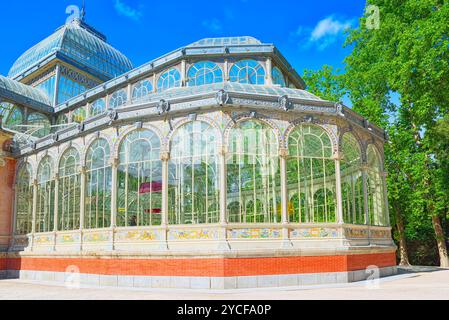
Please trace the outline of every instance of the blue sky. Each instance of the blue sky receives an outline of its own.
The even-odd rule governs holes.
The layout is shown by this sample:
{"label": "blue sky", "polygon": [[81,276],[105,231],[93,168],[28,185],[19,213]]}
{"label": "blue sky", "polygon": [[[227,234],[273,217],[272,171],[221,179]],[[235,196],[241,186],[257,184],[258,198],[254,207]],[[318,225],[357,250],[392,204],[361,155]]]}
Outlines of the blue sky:
{"label": "blue sky", "polygon": [[[132,61],[134,66],[138,66],[163,54],[203,38],[210,37],[251,35],[267,43],[274,43],[301,75],[304,68],[319,69],[324,63],[339,67],[348,50],[341,47],[344,41],[343,29],[358,24],[358,19],[363,13],[365,1],[361,0],[318,0],[314,1],[296,0],[273,0],[269,1],[251,0],[232,0],[216,2],[208,0],[173,1],[167,0],[86,0],[86,21],[100,31],[108,36],[108,42],[128,56]],[[81,5],[82,0],[34,1],[15,0],[2,3],[2,13],[0,35],[2,42],[0,53],[0,74],[6,75],[10,67],[23,52],[47,36],[64,23],[68,16],[65,12],[68,5]]]}

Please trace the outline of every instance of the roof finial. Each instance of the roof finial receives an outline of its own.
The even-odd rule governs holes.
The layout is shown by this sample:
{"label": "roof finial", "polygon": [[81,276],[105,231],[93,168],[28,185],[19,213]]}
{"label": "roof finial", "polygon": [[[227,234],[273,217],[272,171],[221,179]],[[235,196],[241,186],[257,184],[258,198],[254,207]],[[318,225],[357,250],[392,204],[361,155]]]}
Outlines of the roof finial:
{"label": "roof finial", "polygon": [[85,0],[83,0],[82,7],[80,15],[81,20],[84,21],[85,19],[86,10],[85,9]]}

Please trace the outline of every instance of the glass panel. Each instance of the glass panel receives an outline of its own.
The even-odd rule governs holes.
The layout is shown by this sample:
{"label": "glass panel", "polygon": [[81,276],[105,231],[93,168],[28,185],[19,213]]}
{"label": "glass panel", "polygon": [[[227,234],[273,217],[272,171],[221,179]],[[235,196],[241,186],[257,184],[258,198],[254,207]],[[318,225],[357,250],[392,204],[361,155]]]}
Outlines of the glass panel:
{"label": "glass panel", "polygon": [[84,223],[84,227],[87,229],[107,228],[111,226],[111,201],[112,179],[112,171],[109,160],[110,160],[110,150],[108,142],[103,139],[98,139],[90,146],[87,152],[86,163],[87,174],[86,179],[87,186],[86,191],[86,206]]}
{"label": "glass panel", "polygon": [[380,226],[388,226],[388,222],[386,214],[386,201],[384,197],[384,181],[382,175],[382,165],[381,158],[379,153],[374,145],[369,145],[367,151],[368,166],[367,181],[368,205],[368,213],[371,225]]}
{"label": "glass panel", "polygon": [[276,67],[274,67],[272,71],[273,84],[278,85],[279,85],[282,87],[286,87],[286,84],[285,79],[280,69]]}
{"label": "glass panel", "polygon": [[204,122],[199,121],[195,121],[185,125],[178,129],[172,141],[172,147],[171,158],[169,166],[169,223],[174,225],[187,224],[210,224],[219,222],[219,201],[220,197],[219,188],[219,168],[217,160],[217,143],[216,141],[218,133],[211,126]]}
{"label": "glass panel", "polygon": [[118,202],[117,225],[122,227],[147,226],[161,225],[162,201],[162,162],[160,159],[160,141],[157,135],[153,132],[149,130],[136,130],[125,137],[121,145],[119,158],[120,162],[118,169]]}
{"label": "glass panel", "polygon": [[188,74],[188,86],[197,86],[216,83],[223,82],[223,74],[221,68],[216,64],[212,62],[206,61],[202,61],[204,62],[199,62],[190,67]]}
{"label": "glass panel", "polygon": [[361,167],[362,161],[360,145],[355,137],[351,133],[347,133],[343,136],[342,149],[343,157],[341,161],[342,200],[344,223],[365,225],[364,201],[363,188],[363,180]]}
{"label": "glass panel", "polygon": [[72,121],[78,123],[82,123],[86,118],[86,109],[84,106],[73,111],[72,116]]}
{"label": "glass panel", "polygon": [[230,82],[237,82],[243,84],[248,84],[261,85],[265,84],[265,71],[261,64],[254,60],[243,60],[238,62],[233,65],[230,71]]}
{"label": "glass panel", "polygon": [[289,197],[290,221],[294,223],[331,223],[336,222],[336,196],[335,162],[333,159],[333,148],[332,143],[325,130],[317,126],[311,125],[301,125],[294,130],[290,135],[289,140],[289,157],[287,163],[287,186]]}
{"label": "glass panel", "polygon": [[37,113],[33,113],[28,116],[28,128],[30,132],[31,130],[31,135],[33,135],[37,137],[44,137],[50,134],[51,128],[51,124],[49,119],[44,115]]}
{"label": "glass panel", "polygon": [[56,77],[54,76],[52,76],[36,86],[36,88],[40,89],[46,93],[50,100],[51,101],[53,101],[55,93],[55,81]]}
{"label": "glass panel", "polygon": [[27,164],[20,168],[18,173],[16,195],[17,199],[16,218],[15,235],[24,235],[28,234],[32,232],[32,222],[33,200],[33,188],[31,174],[31,166]]}
{"label": "glass panel", "polygon": [[249,120],[238,124],[232,131],[229,142],[230,152],[227,161],[228,191],[227,198],[227,207],[230,223],[281,223],[281,213],[280,206],[281,202],[280,189],[280,164],[277,139],[272,128],[265,124],[257,121]]}
{"label": "glass panel", "polygon": [[39,233],[46,232],[50,232],[54,231],[54,200],[55,184],[52,176],[53,174],[52,167],[53,169],[53,163],[49,157],[45,157],[41,162],[38,169],[38,177],[37,198],[36,221],[36,232]]}
{"label": "glass panel", "polygon": [[58,230],[63,231],[68,231],[80,229],[80,185],[81,181],[80,170],[80,159],[78,151],[74,148],[71,148],[65,152],[61,160],[59,170],[59,189],[58,218]]}
{"label": "glass panel", "polygon": [[109,105],[110,108],[117,108],[122,106],[126,104],[128,99],[127,94],[125,89],[123,89],[113,93],[110,98]]}
{"label": "glass panel", "polygon": [[158,81],[157,88],[158,92],[161,92],[170,89],[170,88],[179,87],[181,86],[181,77],[180,72],[176,69],[172,69],[168,71],[161,75]]}
{"label": "glass panel", "polygon": [[83,85],[65,76],[61,75],[59,82],[58,95],[58,104],[61,104],[65,102],[71,98],[83,93],[88,89]]}
{"label": "glass panel", "polygon": [[90,113],[89,113],[91,117],[96,116],[105,112],[106,110],[106,105],[104,99],[99,99],[95,101],[90,105]]}
{"label": "glass panel", "polygon": [[133,100],[138,100],[143,98],[149,95],[153,92],[153,86],[151,80],[143,80],[134,86],[133,91]]}
{"label": "glass panel", "polygon": [[23,115],[21,109],[12,104],[4,102],[5,103],[0,103],[0,115],[3,116],[3,126],[6,128],[17,131],[22,131],[25,129],[19,126],[23,124]]}

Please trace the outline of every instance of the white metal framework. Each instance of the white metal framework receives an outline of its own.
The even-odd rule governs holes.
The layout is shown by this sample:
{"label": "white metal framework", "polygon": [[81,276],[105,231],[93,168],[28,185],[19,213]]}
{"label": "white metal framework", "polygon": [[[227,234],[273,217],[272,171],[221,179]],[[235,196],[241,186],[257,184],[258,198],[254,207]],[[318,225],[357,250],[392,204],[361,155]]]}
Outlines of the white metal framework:
{"label": "white metal framework", "polygon": [[121,145],[119,154],[118,181],[117,225],[122,227],[131,226],[149,226],[161,224],[162,193],[162,164],[160,158],[160,149],[161,145],[158,136],[151,130],[142,129],[134,131],[127,135]]}
{"label": "white metal framework", "polygon": [[201,121],[195,121],[189,123],[178,129],[172,140],[171,160],[169,166],[169,222],[172,224],[198,224],[219,223],[220,196],[219,187],[219,167],[217,159],[218,154],[217,139],[217,135],[216,130],[206,123]]}

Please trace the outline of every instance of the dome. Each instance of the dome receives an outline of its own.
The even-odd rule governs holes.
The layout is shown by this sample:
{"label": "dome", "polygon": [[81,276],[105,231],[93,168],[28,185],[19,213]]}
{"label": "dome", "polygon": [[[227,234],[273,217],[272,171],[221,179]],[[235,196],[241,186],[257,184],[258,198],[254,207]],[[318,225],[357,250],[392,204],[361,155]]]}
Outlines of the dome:
{"label": "dome", "polygon": [[51,35],[24,53],[14,64],[10,70],[8,76],[14,79],[18,78],[32,68],[37,66],[48,59],[59,58],[73,64],[87,72],[103,80],[109,80],[132,69],[132,64],[126,56],[107,43],[105,37],[87,24],[80,20],[75,20],[58,29]]}

